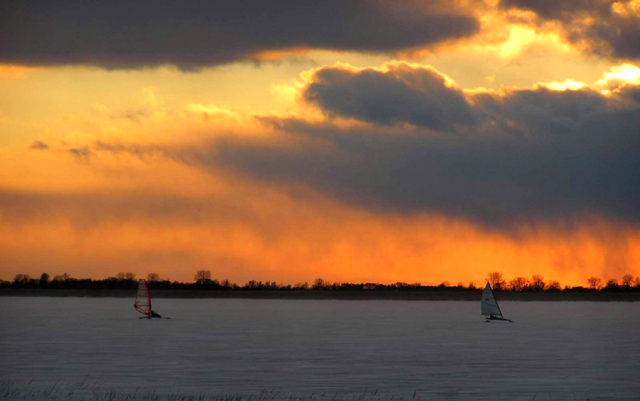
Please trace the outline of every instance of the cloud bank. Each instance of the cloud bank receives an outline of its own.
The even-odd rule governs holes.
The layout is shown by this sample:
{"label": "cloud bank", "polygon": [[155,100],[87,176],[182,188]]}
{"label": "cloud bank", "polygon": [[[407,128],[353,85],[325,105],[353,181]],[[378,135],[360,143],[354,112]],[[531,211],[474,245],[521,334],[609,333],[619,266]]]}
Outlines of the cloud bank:
{"label": "cloud bank", "polygon": [[500,0],[501,7],[508,9],[512,8],[534,12],[541,21],[559,23],[568,41],[578,46],[600,55],[622,59],[633,59],[637,60],[640,56],[640,6],[636,0],[629,0],[614,1],[610,0],[572,0],[564,1],[542,0]]}
{"label": "cloud bank", "polygon": [[594,217],[638,227],[640,212],[637,206],[640,195],[640,134],[640,69],[630,65],[616,66],[594,85],[574,82],[538,84],[531,88],[508,88],[500,90],[463,90],[444,74],[431,67],[392,61],[376,68],[358,68],[342,64],[314,69],[303,73],[299,99],[326,114],[329,118],[307,119],[302,117],[260,116],[261,127],[247,127],[242,134],[216,131],[188,142],[138,143],[101,139],[91,143],[74,144],[64,149],[67,157],[87,165],[103,157],[105,161],[120,154],[128,154],[146,163],[159,159],[167,159],[203,173],[256,183],[285,193],[293,188],[303,188],[358,210],[379,213],[440,216],[458,221],[462,220],[494,229],[511,229],[532,224],[570,224]]}
{"label": "cloud bank", "polygon": [[441,1],[421,2],[417,1],[393,2],[374,0],[300,2],[293,0],[261,1],[257,0],[181,2],[162,0],[158,1],[73,1],[61,3],[45,1],[13,1],[0,3],[0,62],[28,65],[94,65],[112,69],[149,67],[169,64],[188,70],[240,61],[259,59],[261,53],[305,48],[373,52],[390,52],[421,46],[427,46],[448,40],[469,37],[478,31],[479,23],[474,17],[449,2]]}
{"label": "cloud bank", "polygon": [[[263,118],[284,134],[282,141],[297,145],[276,146],[268,142],[229,137],[217,140],[210,154],[198,153],[195,163],[208,167],[225,168],[265,181],[304,184],[344,201],[391,212],[443,214],[493,227],[510,227],[537,221],[574,222],[587,216],[601,216],[635,225],[640,224],[640,210],[637,206],[640,199],[640,117],[639,86],[625,84],[612,90],[608,96],[588,87],[577,90],[556,91],[539,84],[533,89],[463,92],[432,68],[400,63],[376,69],[359,69],[340,65],[314,70],[302,93],[302,97],[332,115],[361,120],[369,125],[344,126],[330,121],[315,123],[296,118]],[[408,130],[402,124],[414,125]]]}

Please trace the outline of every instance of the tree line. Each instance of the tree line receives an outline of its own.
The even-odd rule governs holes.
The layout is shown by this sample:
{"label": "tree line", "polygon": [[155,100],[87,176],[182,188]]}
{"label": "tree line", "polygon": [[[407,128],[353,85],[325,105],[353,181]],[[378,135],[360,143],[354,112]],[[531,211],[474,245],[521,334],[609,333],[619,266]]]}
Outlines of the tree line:
{"label": "tree line", "polygon": [[[484,285],[477,286],[472,282],[465,284],[461,282],[453,286],[446,280],[438,285],[423,285],[419,283],[396,282],[391,284],[369,283],[348,283],[330,282],[318,277],[313,283],[300,282],[293,285],[278,283],[274,281],[264,281],[251,280],[241,286],[228,280],[213,279],[210,270],[197,270],[192,283],[186,283],[162,279],[158,273],[150,273],[144,278],[154,289],[170,289],[187,290],[191,289],[229,291],[254,291],[275,290],[280,291],[311,290],[348,291],[372,290],[377,291],[427,291],[431,290],[474,291],[483,289]],[[499,272],[490,272],[486,280],[495,291],[542,292],[583,292],[592,291],[615,292],[640,292],[640,278],[626,273],[620,281],[609,278],[606,282],[595,276],[587,278],[585,286],[562,286],[558,281],[545,279],[537,274],[530,277],[518,277],[508,280]],[[115,276],[100,280],[74,278],[66,273],[52,277],[46,273],[34,278],[27,274],[17,274],[12,281],[0,280],[0,288],[68,289],[83,289],[90,290],[133,289],[137,288],[137,275],[131,272],[120,272]]]}
{"label": "tree line", "polygon": [[500,272],[490,272],[487,277],[487,281],[495,291],[532,291],[536,292],[545,291],[568,291],[580,289],[586,289],[594,291],[640,291],[640,277],[634,277],[630,274],[623,275],[620,282],[614,278],[609,279],[605,282],[600,278],[593,276],[589,277],[586,281],[586,287],[574,287],[566,286],[562,287],[559,281],[551,280],[546,281],[541,275],[536,274],[529,278],[520,276],[507,281]]}

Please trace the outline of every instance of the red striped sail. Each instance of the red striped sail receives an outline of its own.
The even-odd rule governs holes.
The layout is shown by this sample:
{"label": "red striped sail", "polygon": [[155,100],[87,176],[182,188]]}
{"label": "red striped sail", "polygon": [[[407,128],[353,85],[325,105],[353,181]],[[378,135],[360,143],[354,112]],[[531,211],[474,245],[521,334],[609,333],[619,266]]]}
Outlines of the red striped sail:
{"label": "red striped sail", "polygon": [[134,304],[134,308],[139,312],[144,315],[149,316],[151,315],[151,302],[150,293],[148,285],[145,280],[139,280],[138,285],[138,289],[136,297]]}

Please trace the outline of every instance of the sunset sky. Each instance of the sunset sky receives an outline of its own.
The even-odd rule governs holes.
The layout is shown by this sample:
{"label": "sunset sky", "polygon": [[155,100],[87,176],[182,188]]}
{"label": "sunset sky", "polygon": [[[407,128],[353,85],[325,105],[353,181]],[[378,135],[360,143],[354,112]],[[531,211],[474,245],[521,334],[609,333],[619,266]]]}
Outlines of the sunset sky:
{"label": "sunset sky", "polygon": [[103,278],[130,271],[143,278],[151,271],[171,280],[192,281],[196,270],[211,270],[213,277],[243,284],[251,279],[295,284],[320,277],[332,282],[482,283],[490,271],[501,271],[507,279],[535,274],[570,285],[585,285],[589,276],[620,279],[625,273],[640,276],[640,0],[507,0],[139,1],[78,1],[8,1],[0,3],[0,279],[11,280],[15,274],[67,273],[76,278]]}

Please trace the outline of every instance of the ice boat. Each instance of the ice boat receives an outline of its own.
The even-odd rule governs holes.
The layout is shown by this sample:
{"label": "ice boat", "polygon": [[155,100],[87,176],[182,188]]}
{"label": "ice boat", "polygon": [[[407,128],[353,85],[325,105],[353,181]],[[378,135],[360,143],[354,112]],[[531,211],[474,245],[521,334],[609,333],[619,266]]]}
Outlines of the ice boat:
{"label": "ice boat", "polygon": [[146,316],[140,318],[162,318],[162,316],[153,311],[151,301],[151,297],[149,287],[146,281],[141,279],[138,283],[138,288],[134,304],[134,308],[140,313]]}
{"label": "ice boat", "polygon": [[485,316],[487,322],[495,320],[512,322],[512,320],[504,318],[501,311],[491,287],[488,282],[482,294],[481,305],[481,314]]}

